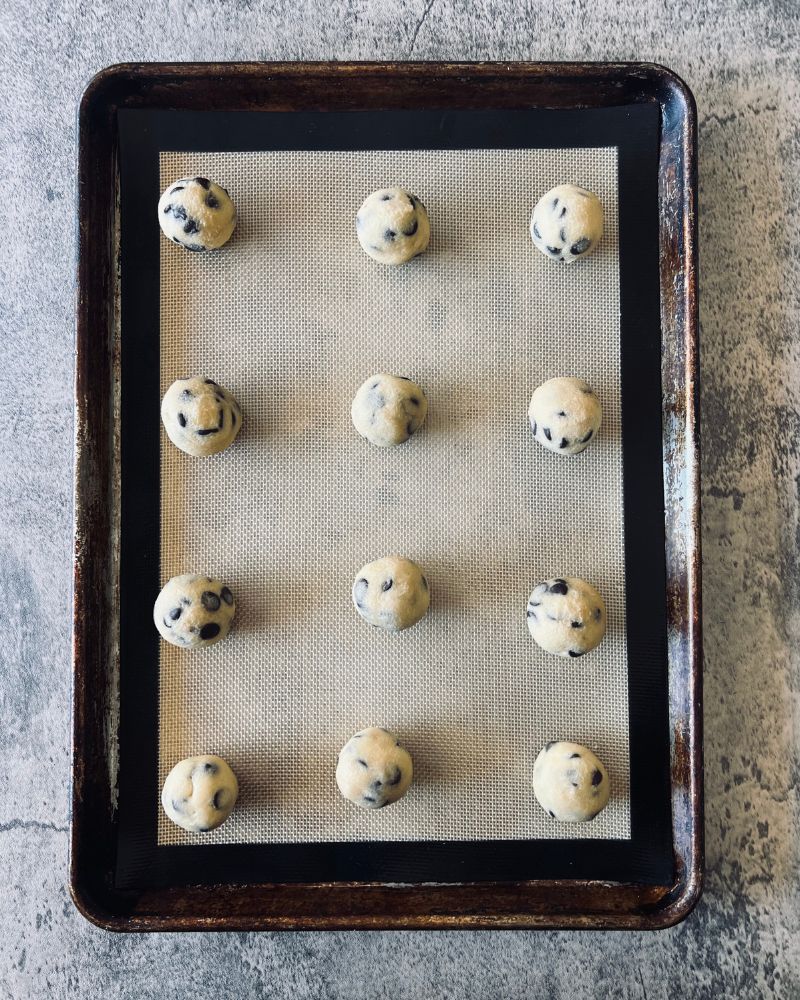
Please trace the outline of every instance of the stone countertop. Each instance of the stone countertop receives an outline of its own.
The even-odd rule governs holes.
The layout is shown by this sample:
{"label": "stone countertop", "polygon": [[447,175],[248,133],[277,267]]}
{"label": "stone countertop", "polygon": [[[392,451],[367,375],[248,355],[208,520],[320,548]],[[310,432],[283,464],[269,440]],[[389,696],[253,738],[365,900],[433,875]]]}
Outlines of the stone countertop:
{"label": "stone countertop", "polygon": [[[643,0],[638,4],[601,0],[471,0],[336,0],[143,3],[10,1],[0,13],[0,78],[5,99],[0,108],[0,169],[7,230],[0,253],[2,360],[0,367],[0,744],[6,764],[0,773],[0,852],[8,864],[0,925],[0,997],[149,997],[437,998],[731,997],[800,997],[800,804],[800,569],[798,565],[800,480],[800,242],[797,229],[800,198],[800,6],[792,0]],[[73,295],[77,101],[88,79],[102,67],[119,62],[265,59],[505,59],[646,60],[668,64],[692,86],[699,108],[705,635],[706,891],[695,913],[675,929],[645,934],[579,932],[321,933],[115,936],[92,927],[74,910],[66,888],[69,752]]]}

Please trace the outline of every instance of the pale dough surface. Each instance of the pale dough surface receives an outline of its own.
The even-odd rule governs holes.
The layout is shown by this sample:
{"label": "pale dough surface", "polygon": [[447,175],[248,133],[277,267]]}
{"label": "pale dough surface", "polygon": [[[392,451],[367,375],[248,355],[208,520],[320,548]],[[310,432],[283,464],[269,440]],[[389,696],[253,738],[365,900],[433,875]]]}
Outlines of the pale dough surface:
{"label": "pale dough surface", "polygon": [[425,206],[414,194],[402,188],[396,187],[376,190],[364,200],[356,216],[356,229],[359,242],[366,253],[381,264],[400,265],[419,255],[427,248],[430,238],[430,224]]}
{"label": "pale dough surface", "polygon": [[602,409],[599,399],[586,381],[572,377],[555,377],[540,385],[533,393],[528,412],[530,425],[535,439],[546,448],[559,454],[574,455],[581,453],[595,437],[602,421]]}
{"label": "pale dough surface", "polygon": [[547,257],[552,260],[570,263],[589,254],[595,249],[603,234],[603,207],[597,196],[586,189],[570,184],[560,184],[545,193],[533,209],[530,225],[530,233],[535,246]]}
{"label": "pale dough surface", "polygon": [[158,204],[158,220],[164,235],[173,242],[192,252],[203,252],[220,248],[230,239],[236,225],[236,209],[227,191],[219,185],[203,177],[187,177],[175,181],[163,192]]}
{"label": "pale dough surface", "polygon": [[561,822],[586,822],[592,820],[608,803],[610,792],[608,775],[603,764],[591,750],[581,744],[565,741],[553,741],[546,744],[537,757],[533,771],[533,791],[540,805],[553,818]]}
{"label": "pale dough surface", "polygon": [[187,758],[176,764],[167,776],[162,789],[161,800],[164,811],[171,821],[189,832],[207,832],[221,825],[230,815],[238,796],[238,780],[225,760],[215,755],[202,755]]}
{"label": "pale dough surface", "polygon": [[376,446],[387,447],[405,443],[421,427],[427,414],[428,404],[424,391],[418,384],[405,377],[382,373],[377,373],[366,380],[357,391],[351,406],[351,418],[358,433]]}
{"label": "pale dough surface", "polygon": [[527,620],[529,631],[539,646],[549,652],[562,657],[577,658],[596,648],[605,636],[607,619],[605,605],[602,597],[595,587],[583,580],[571,577],[564,577],[541,582],[532,590],[527,607]]}
{"label": "pale dough surface", "polygon": [[218,453],[230,445],[236,437],[242,425],[241,409],[237,401],[227,390],[211,379],[201,376],[177,379],[169,388],[162,399],[161,417],[166,432],[172,443],[186,453],[196,457],[203,457]]}
{"label": "pale dough surface", "polygon": [[359,614],[371,625],[391,631],[401,631],[414,625],[424,617],[430,606],[430,588],[427,578],[417,564],[401,556],[393,555],[374,561],[363,566],[357,575],[352,591],[353,602]]}
{"label": "pale dough surface", "polygon": [[355,734],[344,746],[339,754],[336,771],[336,782],[343,797],[364,809],[379,809],[400,799],[406,792],[411,784],[413,773],[412,758],[392,733],[382,728],[372,727]]}
{"label": "pale dough surface", "polygon": [[214,577],[191,574],[183,574],[169,580],[156,599],[153,615],[155,624],[162,637],[171,644],[188,649],[209,646],[221,640],[227,635],[236,610],[234,596],[230,589]]}

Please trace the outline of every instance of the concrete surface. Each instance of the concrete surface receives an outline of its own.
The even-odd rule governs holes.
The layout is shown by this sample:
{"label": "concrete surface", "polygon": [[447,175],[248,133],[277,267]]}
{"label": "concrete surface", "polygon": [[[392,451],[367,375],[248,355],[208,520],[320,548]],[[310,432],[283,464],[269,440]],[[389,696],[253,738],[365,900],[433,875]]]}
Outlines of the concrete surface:
{"label": "concrete surface", "polygon": [[[800,997],[800,893],[798,889],[800,606],[798,506],[800,495],[800,242],[798,238],[800,7],[794,0],[591,2],[495,0],[313,0],[307,2],[57,3],[11,0],[0,13],[0,145],[4,239],[0,251],[0,718],[0,853],[7,871],[0,910],[0,995],[11,997],[161,997],[434,998],[727,997]],[[110,63],[133,60],[205,60],[210,59],[642,59],[666,63],[689,81],[700,111],[706,692],[707,891],[695,914],[676,929],[650,935],[581,933],[235,934],[212,936],[111,936],[88,925],[73,908],[65,888],[67,832],[74,230],[75,104],[90,75]]]}

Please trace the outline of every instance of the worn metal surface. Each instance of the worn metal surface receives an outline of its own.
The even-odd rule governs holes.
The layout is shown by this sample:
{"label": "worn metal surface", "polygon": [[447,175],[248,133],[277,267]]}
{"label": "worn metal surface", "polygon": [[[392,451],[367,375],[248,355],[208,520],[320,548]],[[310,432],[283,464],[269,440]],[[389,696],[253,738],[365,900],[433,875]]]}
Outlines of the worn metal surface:
{"label": "worn metal surface", "polygon": [[[1,77],[6,99],[0,109],[0,150],[5,204],[14,208],[0,251],[3,333],[0,390],[0,745],[3,751],[0,841],[9,874],[0,919],[0,996],[162,997],[167,983],[172,996],[217,996],[450,998],[455,997],[794,997],[800,994],[800,867],[798,863],[800,711],[800,600],[798,550],[800,256],[797,251],[799,184],[800,7],[785,0],[702,0],[668,5],[652,0],[636,5],[558,0],[539,5],[496,0],[457,4],[449,0],[213,4],[206,1],[157,8],[141,4],[11,2],[0,11]],[[705,681],[706,891],[685,923],[657,934],[580,932],[152,935],[108,935],[80,918],[66,891],[71,524],[72,372],[76,105],[83,86],[96,71],[117,61],[144,60],[350,58],[645,59],[669,64],[690,84],[699,104]]]}

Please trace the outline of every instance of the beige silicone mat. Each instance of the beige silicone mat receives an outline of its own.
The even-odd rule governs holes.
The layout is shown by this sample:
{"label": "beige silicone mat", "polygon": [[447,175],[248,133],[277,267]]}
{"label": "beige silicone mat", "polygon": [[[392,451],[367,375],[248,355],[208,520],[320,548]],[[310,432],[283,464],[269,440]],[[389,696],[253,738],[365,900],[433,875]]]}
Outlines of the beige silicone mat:
{"label": "beige silicone mat", "polygon": [[[205,836],[186,834],[158,813],[161,844],[433,839],[628,838],[630,834],[621,452],[616,148],[575,150],[217,153],[161,153],[161,188],[186,175],[210,176],[231,191],[241,220],[231,243],[220,252],[198,256],[161,241],[161,389],[181,375],[203,374],[231,389],[244,408],[244,427],[234,447],[210,459],[192,459],[161,438],[161,580],[189,571],[217,575],[236,592],[237,616],[229,638],[204,651],[189,652],[161,643],[159,780],[183,756],[209,751],[226,757],[241,781],[240,803],[225,826]],[[584,577],[598,585],[607,603],[610,627],[602,647],[576,662],[551,657],[535,646],[526,629],[526,599],[537,580],[566,574]],[[533,760],[543,743],[558,737],[587,743],[604,760],[611,776],[612,801],[590,825],[559,825],[537,806],[530,787]],[[374,723],[394,730],[413,755],[416,779],[404,801],[378,812],[364,812],[340,799],[334,780],[336,753],[353,732]],[[432,585],[432,610],[422,624],[400,635],[385,635],[364,624],[351,605],[350,587],[362,563],[396,551],[421,563]],[[429,252],[403,268],[384,268],[363,254],[355,237],[354,216],[366,193],[391,183],[406,186],[423,199],[434,233]],[[563,180],[596,190],[606,209],[606,235],[594,256],[571,266],[548,262],[527,235],[531,207],[542,192]],[[571,458],[548,453],[532,440],[525,412],[534,387],[558,373],[586,377],[602,399],[605,420],[598,438],[582,456]],[[430,402],[426,426],[404,447],[379,451],[357,436],[350,423],[349,404],[360,382],[377,370],[406,375],[422,383]]]}

